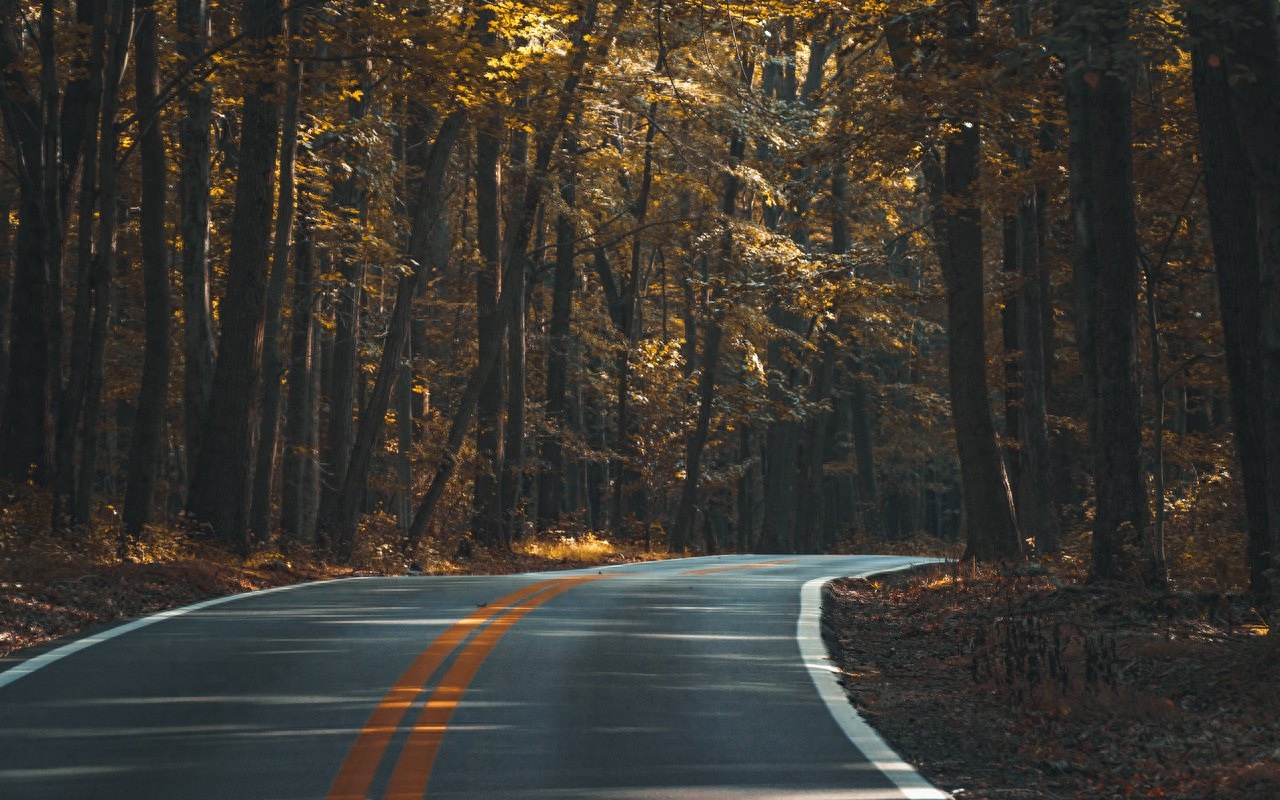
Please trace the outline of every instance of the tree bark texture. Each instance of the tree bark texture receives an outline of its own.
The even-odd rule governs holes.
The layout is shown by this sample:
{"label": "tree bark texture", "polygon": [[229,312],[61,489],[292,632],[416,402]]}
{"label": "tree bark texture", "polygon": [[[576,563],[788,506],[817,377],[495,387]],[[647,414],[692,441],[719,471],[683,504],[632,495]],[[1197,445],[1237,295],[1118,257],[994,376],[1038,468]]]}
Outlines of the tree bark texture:
{"label": "tree bark texture", "polygon": [[1017,260],[1021,279],[1019,292],[1018,339],[1021,356],[1022,410],[1020,416],[1019,456],[1021,477],[1018,499],[1019,525],[1022,536],[1034,538],[1037,553],[1051,553],[1059,550],[1059,524],[1053,501],[1052,460],[1048,438],[1047,409],[1048,364],[1046,354],[1043,308],[1051,300],[1045,296],[1048,283],[1041,256],[1039,233],[1038,192],[1033,191],[1021,200],[1016,220]]}
{"label": "tree bark texture", "polygon": [[[1259,179],[1255,169],[1266,165],[1251,157],[1249,147],[1266,146],[1266,130],[1255,130],[1248,144],[1243,133],[1253,114],[1263,115],[1268,104],[1276,114],[1275,76],[1265,80],[1266,69],[1275,70],[1274,18],[1265,12],[1266,6],[1225,2],[1188,2],[1188,20],[1193,37],[1192,68],[1206,190],[1216,264],[1237,456],[1241,469],[1249,532],[1247,551],[1251,595],[1263,604],[1275,601],[1274,557],[1280,550],[1280,522],[1275,518],[1274,493],[1280,458],[1267,431],[1277,412],[1267,373],[1269,354],[1263,343],[1264,319],[1274,320],[1275,311],[1263,308],[1272,300],[1265,290],[1262,241],[1266,211],[1258,208],[1259,193],[1277,190]],[[1257,31],[1242,31],[1229,24],[1223,13],[1231,6],[1246,20],[1253,16]],[[1249,80],[1236,77],[1243,68],[1263,80],[1261,86],[1239,85]],[[1272,130],[1272,147],[1278,146]]]}
{"label": "tree bark texture", "polygon": [[135,425],[132,437],[127,487],[122,516],[126,533],[136,536],[150,519],[156,483],[162,460],[170,367],[170,319],[172,315],[165,219],[167,187],[166,162],[158,96],[159,80],[155,0],[143,0],[138,10],[135,75],[138,117],[142,126],[139,144],[139,167],[141,172],[140,225],[145,307],[145,352]]}
{"label": "tree bark texture", "polygon": [[[495,113],[476,133],[476,169],[475,173],[477,246],[483,262],[476,274],[477,333],[480,351],[497,348],[500,361],[504,343],[505,320],[498,317],[500,284],[503,280],[501,215],[501,120]],[[500,364],[487,375],[481,389],[476,416],[476,433],[477,463],[473,489],[473,530],[478,541],[485,546],[495,546],[503,543],[500,489],[504,453],[503,416],[505,390],[505,372]]]}
{"label": "tree bark texture", "polygon": [[5,138],[14,162],[19,193],[10,326],[10,373],[0,426],[0,475],[19,483],[31,479],[44,483],[52,453],[50,404],[54,395],[50,382],[56,378],[50,370],[49,314],[52,276],[44,248],[46,234],[44,150],[41,101],[21,69],[23,24],[20,3],[11,3],[0,10],[0,111],[3,115]]}
{"label": "tree bark texture", "polygon": [[953,424],[960,470],[967,540],[965,557],[985,561],[1013,558],[1020,554],[1020,545],[1008,483],[999,450],[986,377],[986,366],[981,215],[973,200],[979,160],[980,135],[976,124],[970,123],[946,144],[942,164],[930,168],[940,261],[947,293],[948,369]]}
{"label": "tree bark texture", "polygon": [[[187,476],[194,474],[202,427],[212,385],[215,351],[209,267],[211,137],[212,107],[211,89],[206,85],[200,84],[182,91],[183,115],[178,125],[179,161],[179,192],[183,325],[183,414],[185,429]],[[182,57],[189,61],[202,57],[210,39],[209,0],[176,0],[178,38],[176,48]]]}
{"label": "tree bark texture", "polygon": [[[503,540],[509,544],[520,538],[524,524],[524,481],[526,464],[527,372],[527,299],[528,266],[525,252],[520,251],[511,253],[516,262],[510,266],[513,274],[512,289],[517,295],[507,329],[506,415],[504,435],[504,454],[499,493]],[[517,176],[523,175],[528,166],[529,148],[528,134],[519,128],[512,132],[510,159]],[[522,197],[521,179],[513,181],[513,196]]]}
{"label": "tree bark texture", "polygon": [[[223,324],[208,411],[186,508],[197,521],[208,526],[217,540],[242,549],[247,548],[247,523],[253,465],[253,426],[261,376],[266,287],[274,198],[274,174],[279,138],[279,105],[275,99],[276,87],[267,81],[253,85],[243,99],[242,127],[234,207],[231,225],[226,298],[222,304]],[[256,52],[271,52],[267,40],[281,33],[280,0],[244,0],[242,16],[246,32],[255,43]]]}
{"label": "tree bark texture", "polygon": [[104,98],[105,66],[111,3],[96,3],[91,19],[88,59],[83,65],[86,70],[86,94],[83,100],[82,170],[78,195],[78,238],[75,256],[75,297],[72,308],[71,337],[67,378],[59,393],[55,423],[52,469],[52,523],[56,528],[74,520],[76,477],[74,466],[77,438],[80,428],[88,380],[93,307],[93,283],[96,207],[98,201],[99,163],[101,134],[99,117]]}
{"label": "tree bark texture", "polygon": [[[565,509],[566,485],[563,441],[567,430],[568,388],[567,383],[572,314],[573,287],[575,276],[574,244],[576,230],[569,212],[558,216],[556,224],[556,255],[553,281],[551,314],[546,351],[546,396],[544,413],[549,431],[541,441],[538,510],[538,529],[546,530],[557,521]],[[576,147],[571,136],[566,136],[565,151],[568,162],[561,172],[561,199],[571,212],[576,200],[576,164],[573,157]]]}
{"label": "tree bark texture", "polygon": [[[282,138],[280,147],[278,197],[272,248],[271,271],[268,286],[264,330],[263,385],[261,396],[260,430],[248,526],[252,533],[264,540],[272,533],[271,516],[277,478],[276,462],[279,440],[282,385],[285,369],[281,338],[284,297],[286,289],[296,204],[296,183],[295,174],[298,141],[299,103],[303,77],[303,63],[297,52],[291,52],[282,120]],[[296,12],[290,17],[291,34],[295,34],[302,15]],[[294,51],[297,46],[291,43],[290,50]]]}
{"label": "tree bark texture", "polygon": [[[1141,426],[1136,344],[1138,256],[1132,176],[1131,91],[1128,69],[1120,62],[1128,35],[1128,4],[1117,0],[1102,0],[1092,3],[1070,0],[1062,30],[1068,49],[1063,55],[1068,67],[1065,77],[1070,139],[1069,158],[1075,239],[1073,255],[1077,340],[1084,372],[1093,455],[1096,504],[1091,574],[1097,579],[1141,580],[1137,558],[1143,551],[1146,517],[1146,494],[1141,459]],[[1076,25],[1102,30],[1101,39]]]}
{"label": "tree bark texture", "polygon": [[317,300],[314,283],[314,246],[308,209],[300,203],[293,262],[294,280],[292,292],[290,322],[290,348],[284,434],[284,453],[282,461],[281,528],[283,538],[292,542],[309,544],[314,538],[314,514],[306,511],[317,502],[310,497],[311,473],[318,470],[316,463],[318,457],[317,392],[313,389],[319,370],[315,355],[318,336],[314,307]]}
{"label": "tree bark texture", "polygon": [[[89,331],[87,373],[83,397],[80,402],[82,421],[80,462],[77,469],[74,499],[70,509],[73,522],[89,524],[92,517],[92,499],[97,470],[101,401],[106,379],[106,355],[116,257],[118,196],[118,167],[116,162],[120,133],[116,123],[120,102],[119,90],[133,29],[134,7],[132,0],[119,0],[108,5],[108,48],[102,104],[98,160],[98,191],[100,198],[90,285],[93,295],[92,325]],[[68,465],[58,464],[59,471],[66,469]]]}

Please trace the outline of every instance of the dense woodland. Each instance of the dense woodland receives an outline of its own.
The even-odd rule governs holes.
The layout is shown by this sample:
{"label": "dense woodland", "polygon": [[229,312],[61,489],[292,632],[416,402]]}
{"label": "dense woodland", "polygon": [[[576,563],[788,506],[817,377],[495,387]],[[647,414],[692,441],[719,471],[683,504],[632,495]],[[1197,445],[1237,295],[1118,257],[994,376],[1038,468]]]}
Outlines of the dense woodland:
{"label": "dense woodland", "polygon": [[1254,598],[1268,601],[1280,527],[1280,31],[1275,0],[958,0],[943,4],[649,0],[479,0],[457,4],[392,0],[175,0],[0,1],[0,74],[4,145],[0,195],[0,457],[7,505],[36,493],[48,514],[13,535],[73,537],[109,530],[127,557],[155,525],[180,525],[243,553],[264,543],[349,561],[380,547],[406,554],[456,540],[502,548],[542,530],[584,530],[679,551],[825,552],[926,535],[964,542],[967,557],[1011,561],[1085,537],[1093,577],[1159,585],[1191,564],[1246,571]]}

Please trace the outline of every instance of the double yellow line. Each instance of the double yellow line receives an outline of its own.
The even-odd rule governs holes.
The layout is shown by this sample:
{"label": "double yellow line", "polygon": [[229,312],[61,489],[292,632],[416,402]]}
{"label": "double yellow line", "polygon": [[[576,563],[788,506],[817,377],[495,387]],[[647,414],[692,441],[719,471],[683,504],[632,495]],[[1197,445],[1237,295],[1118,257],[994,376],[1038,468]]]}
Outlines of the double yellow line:
{"label": "double yellow line", "polygon": [[758,562],[729,566],[684,571],[679,574],[686,575],[708,575],[723,572],[752,569],[775,566],[791,563],[800,559],[780,559],[770,561]]}
{"label": "double yellow line", "polygon": [[427,700],[412,727],[392,773],[384,798],[391,800],[417,800],[424,797],[434,762],[449,720],[478,669],[500,639],[517,621],[545,602],[575,586],[605,577],[597,575],[554,579],[533,584],[489,604],[451,626],[414,660],[372,713],[349,752],[329,791],[328,800],[365,800],[391,740],[412,705],[434,673],[474,630],[483,627],[460,652]]}

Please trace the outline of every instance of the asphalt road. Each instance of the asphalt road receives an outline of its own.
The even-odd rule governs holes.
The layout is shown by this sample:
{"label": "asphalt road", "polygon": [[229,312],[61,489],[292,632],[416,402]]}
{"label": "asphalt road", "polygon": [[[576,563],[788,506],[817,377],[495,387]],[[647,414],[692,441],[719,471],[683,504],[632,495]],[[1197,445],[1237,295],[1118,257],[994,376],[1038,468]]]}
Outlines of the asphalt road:
{"label": "asphalt road", "polygon": [[0,672],[0,799],[251,800],[258,798],[843,798],[945,798],[897,758],[845,703],[825,658],[817,624],[821,579],[901,568],[913,561],[894,557],[725,556],[536,575],[349,579],[237,596],[90,635]]}

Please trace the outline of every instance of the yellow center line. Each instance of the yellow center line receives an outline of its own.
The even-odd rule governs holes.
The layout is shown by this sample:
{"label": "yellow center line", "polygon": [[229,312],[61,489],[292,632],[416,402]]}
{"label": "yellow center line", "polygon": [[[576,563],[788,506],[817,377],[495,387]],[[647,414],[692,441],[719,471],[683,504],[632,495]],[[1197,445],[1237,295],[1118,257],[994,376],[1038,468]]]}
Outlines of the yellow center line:
{"label": "yellow center line", "polygon": [[327,800],[365,800],[370,785],[392,737],[413,701],[422,691],[424,685],[445,660],[474,629],[508,608],[532,595],[570,579],[559,578],[532,584],[487,605],[451,626],[417,657],[371,714],[352,747],[331,787]]}
{"label": "yellow center line", "polygon": [[425,796],[433,766],[450,719],[479,668],[502,636],[523,617],[545,602],[577,585],[607,577],[597,575],[563,579],[561,583],[513,608],[481,631],[458,656],[425,705],[411,731],[390,779],[385,797],[389,800],[419,800]]}
{"label": "yellow center line", "polygon": [[799,559],[782,559],[777,560],[740,565],[720,567],[686,571],[679,573],[683,575],[704,575],[722,572],[775,566],[794,562]]}

